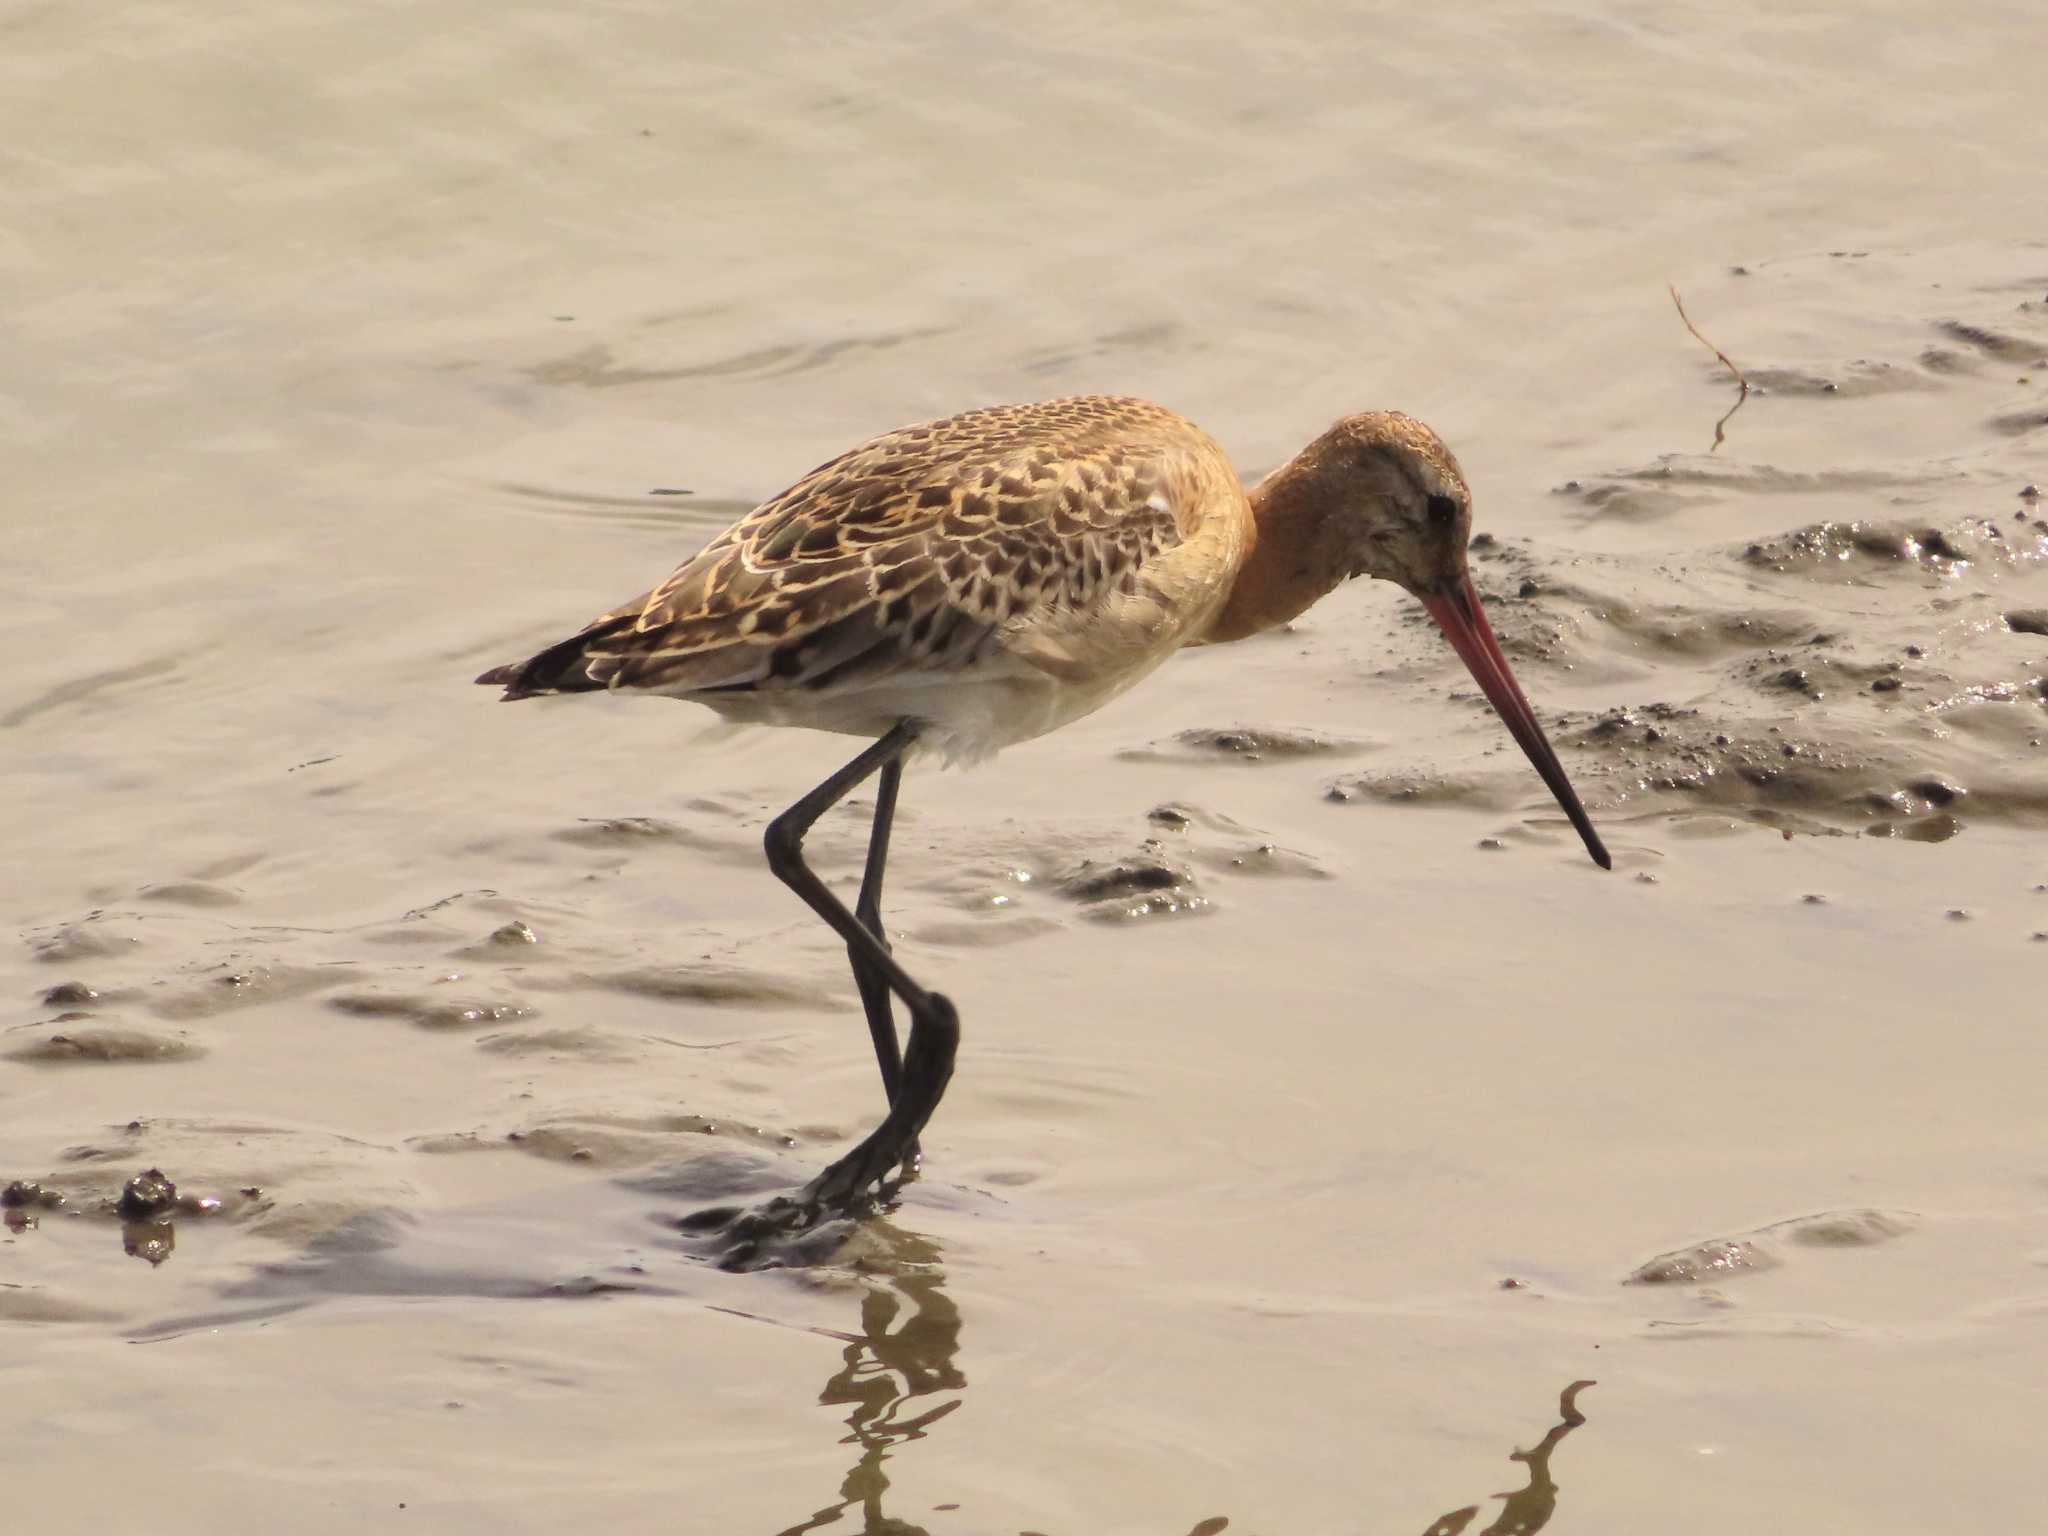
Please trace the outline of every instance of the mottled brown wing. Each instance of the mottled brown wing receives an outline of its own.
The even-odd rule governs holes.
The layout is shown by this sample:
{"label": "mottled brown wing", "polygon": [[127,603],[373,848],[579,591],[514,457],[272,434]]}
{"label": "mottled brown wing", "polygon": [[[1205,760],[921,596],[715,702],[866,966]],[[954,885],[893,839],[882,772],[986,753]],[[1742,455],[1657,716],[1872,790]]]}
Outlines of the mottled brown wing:
{"label": "mottled brown wing", "polygon": [[610,688],[680,693],[822,687],[896,672],[958,669],[988,657],[1009,622],[1047,607],[1084,610],[1117,590],[1132,591],[1142,564],[1183,537],[1173,508],[1194,481],[1200,436],[1181,418],[1145,401],[1084,397],[969,413],[888,433],[823,465],[725,531],[657,588],[534,658],[478,679],[507,685],[508,695]]}

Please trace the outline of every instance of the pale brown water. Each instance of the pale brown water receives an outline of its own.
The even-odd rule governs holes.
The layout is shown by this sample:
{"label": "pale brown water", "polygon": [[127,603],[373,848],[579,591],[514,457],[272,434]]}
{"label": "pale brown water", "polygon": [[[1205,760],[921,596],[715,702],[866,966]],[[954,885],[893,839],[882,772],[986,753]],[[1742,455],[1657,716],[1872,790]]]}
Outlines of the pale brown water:
{"label": "pale brown water", "polygon": [[[870,7],[859,20],[647,6],[163,4],[19,9],[0,19],[0,436],[5,440],[0,890],[0,1179],[39,1179],[68,1198],[0,1233],[0,1470],[20,1529],[865,1532],[1841,1531],[2029,1528],[2048,1383],[2048,1154],[2041,1135],[2048,800],[2048,503],[2018,493],[2048,480],[2048,220],[2037,7],[1500,7]],[[1127,701],[973,774],[911,773],[890,889],[900,955],[963,1007],[962,1066],[901,1209],[822,1269],[728,1276],[690,1257],[670,1219],[705,1200],[789,1187],[872,1120],[880,1094],[841,953],[758,864],[758,826],[846,754],[831,738],[729,731],[660,700],[498,705],[466,680],[649,584],[734,513],[871,431],[973,404],[1096,389],[1152,394],[1206,423],[1252,473],[1346,410],[1401,405],[1455,444],[1496,544],[1474,556],[1500,630],[1618,856],[1595,871],[1447,653],[1395,592],[1349,588],[1284,635],[1182,658]],[[219,1211],[129,1233],[96,1205],[153,1164]],[[1073,899],[1080,865],[1141,857],[1179,877],[1122,905]],[[1672,313],[1665,282],[1762,387],[1707,455],[1730,381]],[[859,810],[819,827],[821,863],[853,870]]]}

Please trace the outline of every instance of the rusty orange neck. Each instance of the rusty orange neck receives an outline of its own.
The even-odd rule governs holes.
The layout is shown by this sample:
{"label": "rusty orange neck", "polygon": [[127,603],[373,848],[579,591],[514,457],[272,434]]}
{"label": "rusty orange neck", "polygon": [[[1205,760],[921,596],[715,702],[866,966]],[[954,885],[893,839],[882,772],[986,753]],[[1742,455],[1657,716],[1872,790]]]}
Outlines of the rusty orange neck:
{"label": "rusty orange neck", "polygon": [[1342,535],[1304,452],[1267,476],[1247,493],[1252,512],[1251,542],[1220,613],[1204,639],[1208,644],[1240,640],[1291,621],[1340,584],[1350,572],[1339,545]]}

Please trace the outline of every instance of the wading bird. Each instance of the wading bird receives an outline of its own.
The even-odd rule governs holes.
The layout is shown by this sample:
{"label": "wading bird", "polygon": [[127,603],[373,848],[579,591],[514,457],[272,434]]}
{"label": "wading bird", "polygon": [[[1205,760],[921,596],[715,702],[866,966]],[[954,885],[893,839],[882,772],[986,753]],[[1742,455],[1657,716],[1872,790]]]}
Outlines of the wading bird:
{"label": "wading bird", "polygon": [[[1346,580],[1363,575],[1398,582],[1425,606],[1603,868],[1611,861],[1500,651],[1467,570],[1471,496],[1455,458],[1429,427],[1395,411],[1347,416],[1248,491],[1218,444],[1184,417],[1132,397],[1081,397],[979,410],[886,433],[822,465],[721,533],[659,585],[529,659],[487,671],[476,682],[504,686],[504,698],[609,690],[667,695],[706,705],[730,719],[873,737],[872,744],[767,826],[769,868],[846,942],[890,1106],[880,1126],[784,1206],[811,1213],[852,1208],[897,1166],[915,1170],[918,1138],[950,1080],[960,1028],[953,1004],[913,980],[891,954],[880,911],[882,881],[904,761],[913,749],[971,761],[1060,727],[1121,694],[1183,646],[1238,640],[1289,621]],[[803,861],[803,837],[821,814],[872,775],[880,774],[862,886],[850,911]],[[891,996],[909,1012],[909,1039],[899,1050]]]}

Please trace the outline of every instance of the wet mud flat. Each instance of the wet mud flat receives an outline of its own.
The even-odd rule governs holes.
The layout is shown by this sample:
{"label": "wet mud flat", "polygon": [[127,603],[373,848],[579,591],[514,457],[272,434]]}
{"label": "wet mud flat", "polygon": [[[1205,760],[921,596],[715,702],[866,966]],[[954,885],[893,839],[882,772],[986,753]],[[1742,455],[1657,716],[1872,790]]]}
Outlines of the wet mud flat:
{"label": "wet mud flat", "polygon": [[[241,1415],[237,1402],[312,1371],[326,1412],[378,1420],[376,1498],[420,1511],[481,1420],[523,1449],[501,1496],[631,1511],[681,1478],[767,1530],[904,1518],[925,1529],[1090,1529],[1106,1501],[1174,1530],[1264,1529],[1253,1489],[1313,1485],[1331,1436],[1301,1434],[1282,1399],[1311,1379],[1326,1421],[1376,1426],[1333,1517],[1452,1532],[1626,1502],[1669,1437],[1757,1456],[1745,1423],[1786,1389],[1787,1351],[1828,1344],[1827,1391],[1876,1392],[1902,1434],[1929,1360],[2012,1343],[2037,1308],[2038,1204],[2008,1169],[2024,1134],[2033,935],[2048,931],[2040,610],[2048,544],[2000,377],[1908,350],[1880,389],[1765,386],[1726,449],[1558,481],[1553,531],[1490,530],[1471,553],[1498,629],[1619,856],[1601,880],[1421,622],[1373,595],[1029,753],[973,776],[912,773],[890,903],[899,950],[963,999],[969,1042],[920,1179],[869,1224],[841,1223],[744,1267],[687,1228],[691,1210],[791,1191],[880,1112],[842,955],[785,905],[759,864],[758,828],[809,770],[727,761],[724,786],[583,788],[555,804],[438,820],[421,870],[360,881],[340,920],[294,913],[288,858],[149,859],[22,926],[0,1059],[29,1110],[0,1133],[8,1200],[0,1317],[54,1349],[34,1384],[55,1423],[102,1400],[72,1367],[118,1345],[150,1352],[201,1405],[189,1431],[169,1431],[132,1375],[121,1408],[171,1462]],[[1738,460],[1744,437],[1920,393],[1982,428],[1974,462],[1871,461],[1840,433],[1838,469]],[[1160,1407],[1222,1369],[1242,1443],[1188,1464],[1189,1418]],[[612,1436],[672,1458],[644,1479],[551,1428],[558,1395],[602,1406]],[[993,1468],[1117,1449],[1094,1486],[1010,1488]],[[819,864],[837,879],[858,869],[864,804],[819,826]],[[1964,1035],[1943,1057],[1968,1090],[1924,1094],[1927,1020]],[[781,1471],[765,1488],[731,1434],[735,1390]],[[377,1359],[417,1358],[395,1419]],[[198,1364],[206,1339],[231,1340],[232,1371]],[[1712,1351],[1712,1391],[1670,1350]],[[1924,314],[1899,334],[1957,339]],[[1063,1405],[1020,1428],[1011,1404]]]}
{"label": "wet mud flat", "polygon": [[[2048,249],[2004,233],[2037,175],[2031,57],[2006,16],[1720,15],[1190,12],[1162,50],[1155,18],[885,9],[792,52],[769,20],[621,9],[579,19],[439,2],[352,28],[294,5],[206,15],[35,15],[0,50],[23,220],[5,316],[9,671],[0,699],[0,1459],[23,1530],[562,1531],[1179,1532],[2004,1528],[2034,1506],[2045,1345],[2040,1012]],[[881,1215],[745,1274],[680,1224],[693,1209],[788,1192],[874,1122],[881,1096],[842,953],[761,869],[760,826],[847,755],[837,740],[712,730],[661,702],[497,710],[466,679],[644,579],[847,442],[961,405],[1111,388],[1181,407],[1256,474],[1342,410],[1399,405],[1444,431],[1479,492],[1474,569],[1519,672],[1617,856],[1595,871],[1428,625],[1392,592],[1346,588],[1281,635],[1180,658],[1125,701],[972,775],[911,770],[887,902],[897,953],[961,1004],[966,1044],[920,1178]],[[1669,311],[1666,281],[1757,388],[1709,452],[1730,380]],[[864,804],[817,829],[820,868],[856,877]]]}

